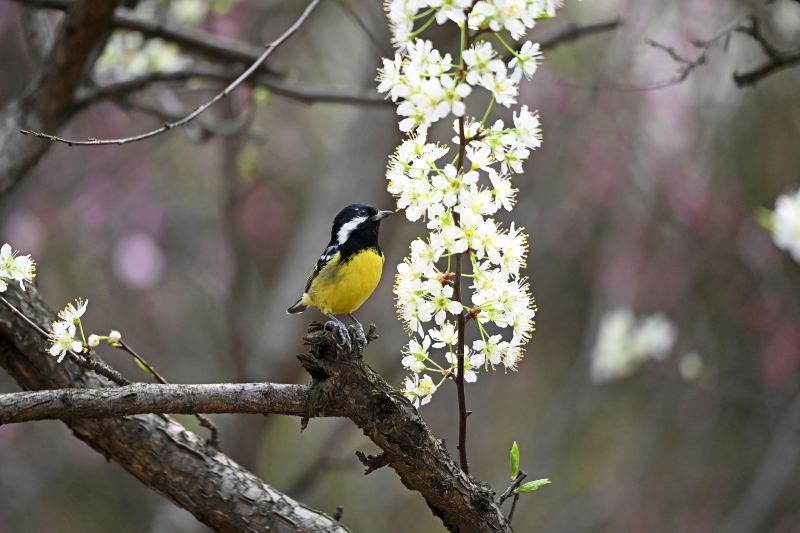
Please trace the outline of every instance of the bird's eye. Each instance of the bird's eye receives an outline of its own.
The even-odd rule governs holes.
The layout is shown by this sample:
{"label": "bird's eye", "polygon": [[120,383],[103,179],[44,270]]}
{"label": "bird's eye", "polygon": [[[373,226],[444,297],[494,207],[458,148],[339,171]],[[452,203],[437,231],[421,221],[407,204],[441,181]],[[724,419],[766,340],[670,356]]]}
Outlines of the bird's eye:
{"label": "bird's eye", "polygon": [[358,212],[358,215],[363,216],[365,216],[367,214],[366,210],[362,209],[361,208]]}

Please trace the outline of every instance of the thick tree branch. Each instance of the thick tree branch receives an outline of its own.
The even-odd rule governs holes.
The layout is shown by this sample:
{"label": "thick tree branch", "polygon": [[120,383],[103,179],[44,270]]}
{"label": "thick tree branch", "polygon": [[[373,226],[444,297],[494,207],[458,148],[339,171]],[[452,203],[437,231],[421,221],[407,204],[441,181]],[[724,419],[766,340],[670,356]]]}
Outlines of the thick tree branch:
{"label": "thick tree branch", "polygon": [[272,54],[278,48],[290,37],[297,32],[310,15],[319,4],[321,0],[311,0],[304,10],[291,26],[266,48],[252,64],[224,89],[203,105],[197,107],[194,111],[177,121],[164,124],[160,127],[144,133],[128,137],[111,139],[89,139],[84,141],[67,139],[39,131],[22,129],[20,133],[56,142],[60,142],[73,146],[118,145],[141,141],[153,137],[189,123],[212,106],[227,96],[237,87],[257,71]]}
{"label": "thick tree branch", "polygon": [[96,389],[76,388],[0,394],[0,424],[14,423],[48,419],[107,418],[140,414],[168,414],[231,413],[276,414],[308,416],[307,399],[310,387],[301,385],[288,385],[267,383],[205,384],[188,385],[135,383],[127,386]]}
{"label": "thick tree branch", "polygon": [[[109,459],[118,463],[146,486],[158,492],[193,514],[199,520],[219,531],[279,531],[283,532],[310,531],[343,533],[347,530],[328,516],[308,508],[274,489],[205,443],[203,439],[167,417],[147,415],[109,419],[74,419],[66,422],[76,436]],[[110,382],[68,361],[58,364],[47,352],[47,342],[35,328],[4,307],[0,306],[0,364],[26,389],[82,388],[100,390],[109,386]],[[35,324],[46,327],[55,316],[32,287],[24,294],[14,287],[3,293],[10,302]]]}
{"label": "thick tree branch", "polygon": [[25,173],[35,164],[48,148],[48,144],[31,138],[25,138],[18,133],[20,129],[57,130],[69,117],[68,111],[87,64],[93,52],[104,40],[117,4],[116,0],[84,0],[73,3],[60,25],[49,55],[42,66],[42,72],[32,83],[22,98],[10,102],[0,109],[0,194],[5,192],[18,182]]}
{"label": "thick tree branch", "polygon": [[[363,362],[360,345],[352,352],[345,352],[319,324],[311,324],[306,341],[310,351],[300,356],[301,363],[314,379],[311,386],[264,384],[182,385],[133,385],[113,388],[70,364],[59,365],[46,354],[41,335],[30,325],[3,307],[0,311],[0,363],[26,387],[71,389],[0,396],[0,423],[56,417],[63,418],[81,438],[106,455],[119,461],[143,482],[171,498],[213,527],[230,527],[231,521],[242,520],[229,505],[243,505],[239,494],[257,494],[274,491],[230,461],[204,446],[199,438],[168,419],[142,415],[102,420],[98,417],[119,417],[143,412],[192,414],[213,412],[278,413],[303,417],[342,416],[351,419],[383,451],[383,460],[397,472],[406,488],[420,492],[436,516],[453,532],[508,532],[510,527],[495,501],[493,491],[464,474],[448,454],[442,442],[435,438],[412,405]],[[32,288],[29,294],[9,290],[13,305],[38,324],[45,323],[52,317]],[[180,435],[181,450],[172,449],[170,444],[151,437],[150,433]],[[216,485],[231,477],[242,481],[234,496]],[[328,518],[314,513],[314,521]],[[299,505],[292,501],[287,512]],[[239,499],[238,503],[230,504],[230,498]],[[374,340],[374,328],[368,334]],[[189,455],[182,451],[188,445]]]}

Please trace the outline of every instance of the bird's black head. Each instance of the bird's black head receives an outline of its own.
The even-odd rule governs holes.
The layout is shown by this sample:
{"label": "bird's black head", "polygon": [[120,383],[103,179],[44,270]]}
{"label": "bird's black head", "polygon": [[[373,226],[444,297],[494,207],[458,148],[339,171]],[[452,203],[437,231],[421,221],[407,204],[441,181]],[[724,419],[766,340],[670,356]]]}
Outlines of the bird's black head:
{"label": "bird's black head", "polygon": [[331,244],[335,244],[341,247],[347,245],[348,248],[378,247],[378,232],[380,221],[393,213],[392,211],[379,211],[370,205],[362,204],[351,204],[340,211],[334,219],[331,236]]}

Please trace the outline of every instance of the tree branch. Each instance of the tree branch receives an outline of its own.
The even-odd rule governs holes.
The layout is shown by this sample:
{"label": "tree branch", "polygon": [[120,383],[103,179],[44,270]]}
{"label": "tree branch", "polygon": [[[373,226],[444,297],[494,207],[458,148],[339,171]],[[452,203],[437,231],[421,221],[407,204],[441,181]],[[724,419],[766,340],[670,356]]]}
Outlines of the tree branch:
{"label": "tree branch", "polygon": [[69,117],[69,108],[86,66],[94,50],[104,41],[117,1],[83,0],[73,3],[59,26],[54,43],[39,75],[31,84],[22,98],[10,101],[0,111],[0,194],[4,193],[17,183],[28,170],[32,168],[49,147],[48,143],[20,136],[18,132],[23,129],[57,130]]}
{"label": "tree branch", "polygon": [[754,85],[763,79],[779,71],[800,65],[800,49],[789,51],[782,51],[775,48],[761,31],[757,19],[751,17],[748,24],[742,25],[735,31],[747,35],[757,42],[768,59],[757,67],[741,73],[737,71],[733,75],[734,81],[739,88]]}
{"label": "tree branch", "polygon": [[72,140],[41,132],[22,129],[20,133],[56,142],[61,142],[72,146],[119,145],[140,141],[153,137],[177,127],[187,124],[215,104],[227,96],[238,86],[258,70],[270,55],[298,30],[319,4],[321,0],[311,0],[296,21],[263,51],[259,57],[241,74],[223,90],[206,103],[198,107],[191,113],[177,121],[165,123],[160,127],[141,134],[128,137],[112,139],[89,139],[84,141]]}
{"label": "tree branch", "polygon": [[[78,388],[34,391],[0,394],[0,424],[4,424],[53,419],[68,420],[83,418],[108,418],[141,414],[195,414],[228,413],[279,414],[301,416],[308,416],[307,399],[310,387],[301,385],[288,385],[268,383],[252,383],[198,384],[192,385],[135,383],[126,386],[95,389]],[[334,412],[326,415],[337,416]]]}
{"label": "tree branch", "polygon": [[[118,463],[146,486],[158,492],[193,514],[200,521],[219,531],[276,531],[285,532],[308,531],[345,533],[346,529],[328,516],[313,510],[277,491],[224,455],[206,445],[204,440],[168,417],[147,415],[108,419],[73,419],[66,422],[76,436],[109,459]],[[47,340],[32,326],[4,307],[0,307],[0,363],[23,387],[31,389],[78,388],[100,390],[109,386],[109,381],[77,366],[68,360],[59,365],[47,352]],[[48,324],[55,316],[32,287],[24,293],[11,287],[3,295],[34,324]]]}
{"label": "tree branch", "polygon": [[[231,528],[233,523],[241,523],[242,498],[275,490],[204,445],[198,437],[166,418],[142,415],[105,419],[147,412],[192,414],[208,412],[279,413],[303,417],[342,416],[349,418],[382,450],[386,463],[397,472],[405,486],[422,494],[431,509],[451,532],[509,532],[509,525],[494,499],[494,492],[462,472],[407,399],[389,385],[363,362],[360,344],[348,353],[336,344],[336,340],[318,324],[312,324],[305,339],[310,351],[298,357],[313,379],[311,386],[266,384],[181,385],[137,384],[114,388],[69,363],[59,366],[46,352],[39,332],[4,307],[0,313],[0,363],[25,386],[36,388],[60,388],[65,390],[22,393],[0,396],[0,423],[57,417],[63,418],[78,436],[109,457],[116,459],[147,485],[163,493],[213,527]],[[46,323],[52,316],[33,289],[24,294],[15,289],[8,291],[12,304],[35,323]],[[229,477],[240,480],[233,495],[226,489]],[[152,436],[166,434],[175,435],[167,443]],[[179,450],[172,448],[172,441],[180,443]],[[328,518],[314,513],[315,521]],[[374,339],[374,326],[367,337]],[[300,504],[293,502],[287,513]]]}
{"label": "tree branch", "polygon": [[[178,71],[149,73],[137,77],[83,90],[79,92],[75,102],[75,109],[79,110],[97,101],[123,97],[144,89],[155,83],[181,82],[199,78],[226,81],[230,81],[236,77],[227,67],[207,66],[195,66]],[[326,87],[317,87],[287,82],[271,74],[257,73],[247,81],[254,86],[264,86],[276,94],[307,104],[320,103],[333,103],[359,105],[389,106],[393,103],[376,93],[357,94],[352,92]]]}
{"label": "tree branch", "polygon": [[[121,9],[111,18],[111,26],[115,28],[133,31],[140,33],[147,38],[159,38],[178,45],[184,50],[212,59],[249,64],[257,60],[263,51],[262,47],[240,41],[224,38],[209,33],[166,21],[155,20],[144,18]],[[76,3],[72,0],[13,0],[17,2],[35,8],[41,8],[67,11]],[[267,67],[263,66],[262,71],[270,71]]]}
{"label": "tree branch", "polygon": [[614,18],[603,21],[586,25],[579,25],[575,23],[570,23],[566,25],[556,33],[551,36],[544,39],[539,42],[542,51],[550,50],[560,45],[577,40],[584,37],[613,30],[623,24],[622,18]]}

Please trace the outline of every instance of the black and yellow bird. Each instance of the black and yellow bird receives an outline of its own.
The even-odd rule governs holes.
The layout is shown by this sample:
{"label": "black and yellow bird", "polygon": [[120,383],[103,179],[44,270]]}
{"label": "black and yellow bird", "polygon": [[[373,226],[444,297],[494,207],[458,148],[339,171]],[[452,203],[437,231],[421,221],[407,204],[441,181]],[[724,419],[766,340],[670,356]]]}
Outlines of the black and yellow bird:
{"label": "black and yellow bird", "polygon": [[384,258],[378,243],[378,233],[381,220],[392,214],[392,211],[379,211],[374,207],[363,204],[352,204],[341,210],[334,219],[330,241],[317,262],[316,266],[307,279],[302,297],[286,311],[291,314],[302,312],[309,307],[316,307],[331,319],[325,326],[337,331],[342,342],[350,349],[351,345],[347,327],[335,315],[347,315],[354,321],[356,340],[363,345],[367,342],[363,327],[352,314],[367,300],[377,286],[381,276]]}

